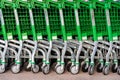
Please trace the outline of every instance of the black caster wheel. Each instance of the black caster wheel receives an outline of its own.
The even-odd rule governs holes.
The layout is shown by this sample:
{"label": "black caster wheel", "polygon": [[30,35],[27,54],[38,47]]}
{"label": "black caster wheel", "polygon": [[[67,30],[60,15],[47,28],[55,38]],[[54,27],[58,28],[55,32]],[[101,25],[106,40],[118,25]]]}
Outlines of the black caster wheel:
{"label": "black caster wheel", "polygon": [[49,65],[45,65],[42,69],[43,74],[47,75],[48,74],[50,73]]}
{"label": "black caster wheel", "polygon": [[112,72],[115,73],[117,72],[117,69],[116,64],[113,64],[112,67]]}
{"label": "black caster wheel", "polygon": [[5,68],[2,68],[2,66],[0,66],[0,74],[1,74],[5,72]]}
{"label": "black caster wheel", "polygon": [[56,66],[55,71],[57,74],[63,74],[65,71],[65,69],[63,69],[62,70],[61,65],[57,65],[59,66]]}
{"label": "black caster wheel", "polygon": [[14,60],[8,59],[8,63],[7,70],[11,69],[11,67],[15,64]]}
{"label": "black caster wheel", "polygon": [[15,74],[19,73],[21,70],[20,68],[17,68],[17,65],[13,65],[11,68],[11,72]]}
{"label": "black caster wheel", "polygon": [[94,73],[94,65],[90,65],[88,69],[88,71],[89,75],[93,75]]}
{"label": "black caster wheel", "polygon": [[81,65],[81,67],[83,72],[87,72],[88,71],[88,67],[86,67],[87,65],[87,63],[83,62]]}
{"label": "black caster wheel", "polygon": [[120,75],[120,65],[117,69],[117,74]]}
{"label": "black caster wheel", "polygon": [[108,75],[110,71],[110,67],[106,65],[106,66],[103,67],[103,73],[104,75]]}
{"label": "black caster wheel", "polygon": [[55,70],[57,63],[58,62],[54,62],[52,65],[52,70],[55,71]]}
{"label": "black caster wheel", "polygon": [[41,68],[43,64],[43,62],[41,62],[37,65],[39,66],[39,71],[42,71],[42,68]]}
{"label": "black caster wheel", "polygon": [[73,74],[74,75],[79,73],[80,72],[80,68],[76,69],[76,66],[74,65],[70,67],[70,71],[72,75]]}
{"label": "black caster wheel", "polygon": [[32,67],[32,72],[34,73],[38,73],[39,71],[39,66],[38,65],[34,65],[33,69]]}
{"label": "black caster wheel", "polygon": [[29,63],[27,61],[24,65],[24,70],[27,71],[31,71],[31,67],[27,68],[29,67],[27,67]]}
{"label": "black caster wheel", "polygon": [[70,61],[69,61],[66,66],[67,71],[70,72],[70,68],[72,64]]}
{"label": "black caster wheel", "polygon": [[24,67],[24,65],[26,62],[25,63],[23,57],[21,60],[21,66],[19,67]]}
{"label": "black caster wheel", "polygon": [[96,71],[100,73],[101,71],[102,73],[103,67],[101,63],[100,63],[99,62],[96,66]]}

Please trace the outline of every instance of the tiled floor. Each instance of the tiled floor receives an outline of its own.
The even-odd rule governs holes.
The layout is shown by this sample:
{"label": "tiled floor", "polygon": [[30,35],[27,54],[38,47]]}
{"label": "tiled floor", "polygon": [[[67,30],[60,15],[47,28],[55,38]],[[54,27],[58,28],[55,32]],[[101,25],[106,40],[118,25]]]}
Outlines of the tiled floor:
{"label": "tiled floor", "polygon": [[85,73],[81,72],[77,75],[73,75],[67,72],[61,75],[56,74],[55,72],[51,72],[50,74],[46,75],[45,75],[41,72],[40,72],[36,74],[32,73],[33,72],[28,72],[24,71],[18,74],[14,74],[9,71],[3,74],[0,74],[0,80],[120,80],[120,75],[118,75],[115,73],[110,73],[110,74],[106,76],[101,73],[96,73],[93,75],[91,76],[87,74],[89,73]]}

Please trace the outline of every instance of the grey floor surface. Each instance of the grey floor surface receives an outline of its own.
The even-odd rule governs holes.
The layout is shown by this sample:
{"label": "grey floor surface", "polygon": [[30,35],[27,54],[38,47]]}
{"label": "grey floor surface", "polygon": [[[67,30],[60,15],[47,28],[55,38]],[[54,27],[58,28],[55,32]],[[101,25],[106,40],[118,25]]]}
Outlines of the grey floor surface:
{"label": "grey floor surface", "polygon": [[35,74],[31,72],[22,71],[22,72],[18,74],[14,74],[10,72],[12,71],[7,71],[6,73],[2,74],[0,74],[0,80],[120,80],[120,75],[118,75],[115,73],[110,73],[110,74],[106,76],[101,73],[96,73],[95,71],[95,74],[91,76],[86,73],[80,72],[79,74],[75,75],[69,74],[71,73],[65,72],[64,74],[60,75],[59,75],[54,72],[52,72],[47,75],[45,75],[41,72]]}

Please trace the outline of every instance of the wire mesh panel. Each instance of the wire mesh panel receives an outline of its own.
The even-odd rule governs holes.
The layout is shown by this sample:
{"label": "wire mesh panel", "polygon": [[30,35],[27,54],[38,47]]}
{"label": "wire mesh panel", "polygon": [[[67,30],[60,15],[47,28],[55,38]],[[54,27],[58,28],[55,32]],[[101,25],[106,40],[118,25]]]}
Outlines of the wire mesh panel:
{"label": "wire mesh panel", "polygon": [[90,14],[90,10],[87,6],[83,5],[80,5],[80,8],[78,10],[80,23],[81,30],[82,36],[89,36],[93,35],[92,28],[92,23]]}
{"label": "wire mesh panel", "polygon": [[44,9],[39,7],[35,6],[36,7],[32,9],[33,13],[34,21],[36,32],[37,33],[43,36],[46,36],[47,34],[46,29],[46,25],[44,13]]}
{"label": "wire mesh panel", "polygon": [[6,7],[2,9],[4,19],[6,31],[8,33],[12,33],[12,35],[17,35],[16,30],[16,24],[15,19],[14,12],[13,8],[11,8],[7,6]]}
{"label": "wire mesh panel", "polygon": [[21,7],[17,9],[19,18],[20,25],[21,31],[22,33],[26,33],[28,35],[32,35],[31,25],[30,22],[29,9],[22,6],[19,6]]}
{"label": "wire mesh panel", "polygon": [[51,32],[53,35],[54,37],[54,35],[58,36],[62,35],[61,29],[61,25],[59,13],[59,9],[51,6],[48,10],[49,21],[50,25]]}
{"label": "wire mesh panel", "polygon": [[74,9],[68,6],[66,6],[63,10],[64,21],[65,25],[66,32],[69,37],[69,35],[72,36],[77,35],[76,30],[76,23],[75,16]]}
{"label": "wire mesh panel", "polygon": [[120,7],[112,6],[111,7],[109,11],[110,11],[110,17],[112,30],[113,36],[120,36]]}
{"label": "wire mesh panel", "polygon": [[96,5],[96,8],[94,10],[95,19],[96,25],[97,37],[100,37],[107,36],[107,23],[106,19],[105,10],[104,8]]}

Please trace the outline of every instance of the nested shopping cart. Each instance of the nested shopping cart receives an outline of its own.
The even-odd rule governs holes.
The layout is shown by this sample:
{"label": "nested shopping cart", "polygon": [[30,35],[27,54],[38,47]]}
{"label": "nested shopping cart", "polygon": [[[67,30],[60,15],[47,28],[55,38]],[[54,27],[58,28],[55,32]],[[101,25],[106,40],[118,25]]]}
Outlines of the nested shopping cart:
{"label": "nested shopping cart", "polygon": [[[44,65],[40,66],[44,74],[45,72],[46,74],[49,73],[50,67],[50,63],[49,58],[53,47],[52,43],[52,39],[50,27],[48,14],[47,7],[48,9],[48,5],[47,1],[41,1],[43,2],[39,1],[33,1],[34,6],[33,11],[33,15],[35,24],[35,28],[37,35],[37,39],[41,41],[42,40],[46,37],[47,37],[47,42],[44,42],[48,45],[47,48],[47,53],[43,54],[44,56],[45,54],[45,58],[43,58],[43,64]],[[41,46],[40,44],[39,46]]]}
{"label": "nested shopping cart", "polygon": [[[15,62],[15,65],[11,66],[13,67],[11,68],[13,73],[18,73],[20,70],[20,65],[21,67],[20,60],[20,55],[22,50],[22,46],[21,42],[23,41],[20,41],[20,43],[16,40],[21,40],[20,35],[21,34],[19,29],[20,29],[18,22],[18,17],[16,9],[16,5],[14,1],[6,1],[4,0],[2,1],[4,6],[3,7],[1,11],[1,16],[2,14],[1,20],[2,20],[1,24],[3,24],[2,31],[4,38],[5,41],[8,41],[6,42],[5,43],[6,47],[5,45],[6,50],[8,50],[13,51],[11,52],[15,54],[15,59],[14,58]],[[4,53],[2,53],[4,56],[5,59],[5,54],[8,53],[10,54],[8,55],[13,57],[14,55],[9,53],[12,53],[10,52],[5,52],[4,50]],[[12,62],[8,62],[11,63],[9,64],[14,63],[13,59]],[[29,52],[28,49],[27,52]],[[0,68],[3,69],[5,68]],[[17,17],[17,21],[16,19]],[[2,72],[4,72],[3,70]]]}
{"label": "nested shopping cart", "polygon": [[[106,36],[107,38],[107,39],[103,41],[100,42],[105,44],[108,40],[109,41],[108,44],[108,48],[107,53],[104,54],[104,55],[106,58],[105,67],[104,65],[103,70],[102,69],[102,66],[100,71],[102,70],[103,72],[104,74],[108,74],[109,72],[110,65],[109,58],[109,57],[111,53],[116,54],[112,52],[114,51],[112,50],[113,46],[113,42],[112,31],[111,27],[110,12],[109,11],[110,7],[110,3],[106,1],[101,1],[103,2],[97,1],[96,4],[96,9],[94,10],[95,12],[95,16],[96,26],[97,32],[101,32],[99,33],[98,34],[98,39],[102,39],[102,41],[104,36],[104,40]],[[100,62],[103,64],[102,62],[104,61],[101,62],[100,60]]]}
{"label": "nested shopping cart", "polygon": [[[74,1],[76,0],[70,1],[69,0],[64,2],[65,8],[63,8],[63,12],[65,27],[67,36],[66,34],[67,38],[67,40],[71,42],[69,43],[73,43],[79,45],[77,46],[77,50],[74,54],[70,54],[73,56],[70,56],[74,59],[71,59],[71,63],[70,61],[67,65],[68,66],[67,69],[69,71],[73,74],[75,74],[79,73],[80,69],[80,65],[79,58],[80,54],[82,51],[82,40],[81,29],[79,20],[79,16],[78,9],[80,8],[79,3],[79,1]],[[74,55],[76,55],[75,58],[74,57]]]}
{"label": "nested shopping cart", "polygon": [[[61,32],[59,31],[61,31],[60,27],[56,27],[59,26],[60,22],[59,24],[59,19],[56,18],[59,18],[57,15],[59,14],[55,11],[54,13],[54,8],[49,8],[50,5],[48,5],[47,1],[39,2],[41,1],[33,1],[34,6],[33,10],[33,14],[35,25],[36,32],[37,34],[37,38],[39,41],[40,43],[42,39],[42,43],[45,38],[47,38],[47,42],[44,41],[45,42],[43,43],[48,45],[47,48],[48,51],[45,56],[45,59],[43,59],[43,66],[42,64],[41,68],[44,74],[48,74],[50,70],[50,62],[49,60],[51,56],[49,55],[51,55],[51,51],[53,51],[57,53],[57,59],[59,65],[60,62],[60,54],[58,50],[57,52],[55,47],[53,47],[53,40],[56,40],[59,35],[60,37]],[[58,17],[54,18],[56,16]],[[47,11],[49,10],[50,12]],[[40,46],[42,47],[41,44]]]}
{"label": "nested shopping cart", "polygon": [[[98,41],[101,42],[103,41],[105,37],[108,37],[108,33],[107,24],[106,16],[105,12],[106,14],[105,7],[105,3],[99,3],[101,4],[98,3],[94,5],[96,5],[96,8],[94,10],[95,19],[96,27],[96,33],[97,31],[96,36]],[[99,62],[97,64],[97,70],[98,72],[102,72],[103,67],[104,63],[103,62],[103,58],[101,58],[103,57],[99,58]],[[102,53],[103,52],[102,56],[105,55],[107,54],[104,54],[103,50]],[[102,49],[102,46],[101,47]]]}
{"label": "nested shopping cart", "polygon": [[[75,43],[78,44],[77,50],[76,54],[73,54],[73,55],[71,54],[73,56],[73,60],[72,58],[71,63],[67,64],[70,66],[66,68],[68,69],[68,72],[69,70],[72,74],[76,74],[79,73],[80,69],[80,66],[79,57],[82,51],[83,51],[82,46],[83,43],[82,40],[83,42],[82,37],[82,28],[84,27],[81,27],[80,18],[79,19],[80,15],[79,13],[81,12],[78,10],[81,10],[81,6],[79,1],[66,1],[64,2],[65,8],[63,8],[63,13],[64,21],[65,29],[68,42],[69,40],[71,43]],[[86,62],[88,61],[88,57],[87,56]],[[74,60],[74,55],[77,55],[76,56]],[[86,52],[85,55],[88,55]],[[75,39],[72,41],[70,40]]]}
{"label": "nested shopping cart", "polygon": [[[61,10],[63,11],[62,14],[63,12],[64,24],[66,35],[67,46],[69,46],[69,42],[68,44],[69,41],[72,42],[71,40],[76,40],[76,38],[79,38],[80,43],[78,44],[81,44],[80,38],[78,37],[78,33],[75,32],[77,31],[76,27],[79,27],[79,21],[76,25],[76,17],[78,20],[78,13],[77,11],[77,16],[75,16],[75,9],[77,9],[79,7],[75,1],[71,1],[67,0],[69,1],[64,1],[64,8]],[[76,53],[72,53],[70,54],[71,56],[71,60],[70,58],[71,61],[67,63],[67,70],[71,72],[73,74],[75,74],[79,72],[79,61],[76,62],[75,57]],[[64,54],[63,53],[61,57],[64,57],[66,55]],[[64,60],[62,61],[61,59],[62,63]]]}
{"label": "nested shopping cart", "polygon": [[[63,46],[64,45],[61,54],[62,52],[61,57],[61,62],[59,61],[57,61],[61,63],[60,64],[56,66],[55,71],[56,69],[56,72],[60,74],[64,72],[65,65],[64,61],[64,57],[68,47],[67,44],[67,39],[71,39],[73,34],[75,35],[75,32],[71,33],[71,29],[67,27],[75,25],[74,24],[74,23],[70,23],[70,18],[71,19],[74,17],[71,17],[75,15],[72,15],[72,11],[70,11],[70,12],[67,16],[66,12],[67,13],[68,10],[65,10],[66,8],[63,9],[63,3],[59,1],[58,2],[54,1],[51,1],[49,2],[50,8],[47,8],[48,16],[50,27],[51,34],[52,40],[53,41],[55,39],[57,39],[57,37],[62,37],[63,41],[64,41],[63,44],[64,42]],[[72,60],[74,55],[73,53],[72,53],[71,52]],[[67,23],[68,21],[69,25],[65,25],[65,23]],[[73,31],[77,29],[73,27],[73,29],[72,27]],[[66,13],[64,13],[64,9],[65,11]],[[69,19],[67,19],[68,17]],[[71,20],[73,22],[75,21],[73,21]],[[69,32],[66,32],[67,31]]]}
{"label": "nested shopping cart", "polygon": [[[78,34],[81,34],[82,43],[82,45],[83,43],[82,48],[84,44],[83,45],[84,41],[88,40],[89,39],[87,38],[93,36],[92,29],[91,19],[90,16],[89,6],[88,2],[86,5],[84,2],[85,1],[80,1],[79,4],[80,7],[78,9],[78,14],[80,29],[81,33]],[[86,56],[83,62],[81,62],[82,71],[87,72],[89,64],[89,58],[87,57]],[[77,59],[77,56],[80,56],[81,52],[80,54],[76,56]],[[83,53],[86,55],[89,55],[85,53]]]}
{"label": "nested shopping cart", "polygon": [[[52,41],[54,42],[53,45],[53,47],[55,43],[55,45],[59,45],[59,42],[63,42],[64,41],[60,40],[62,38],[63,40],[63,35],[61,27],[61,23],[59,10],[62,6],[60,2],[55,2],[54,4],[54,1],[49,1],[49,8],[47,8],[49,21],[51,34]],[[58,54],[57,55],[57,62],[53,64],[55,65],[53,67],[56,72],[59,71],[57,69],[61,64],[61,60],[60,62],[61,58],[61,56],[60,58],[61,54],[62,50],[61,52],[59,47],[58,51],[59,49],[60,53]],[[64,45],[63,43],[62,45]]]}
{"label": "nested shopping cart", "polygon": [[[85,2],[86,1],[81,1],[79,5],[80,5],[80,9],[78,9],[79,17],[80,24],[82,37],[82,40],[86,42],[86,41],[86,40],[90,40],[91,41],[87,41],[87,42],[88,43],[93,46],[93,49],[91,49],[92,51],[90,58],[91,59],[90,63],[90,67],[89,64],[89,58],[86,58],[84,62],[82,64],[82,70],[85,72],[87,72],[88,70],[89,74],[93,74],[94,72],[94,57],[96,54],[97,52],[98,54],[97,47],[98,43],[96,35],[97,34],[95,20],[94,12],[95,4],[93,2],[89,1]],[[100,52],[99,54],[101,55]]]}
{"label": "nested shopping cart", "polygon": [[64,40],[63,44],[64,42],[64,45],[61,56],[61,66],[60,64],[57,68],[56,66],[56,71],[58,74],[62,74],[65,70],[64,71],[65,67],[65,64],[64,59],[66,58],[64,58],[66,54],[67,50],[71,50],[70,54],[67,54],[71,56],[71,62],[68,68],[70,68],[70,71],[72,66],[73,68],[75,61],[75,55],[71,49],[69,47],[68,49],[69,46],[68,45],[69,43],[67,42],[71,40],[77,35],[76,30],[76,20],[74,12],[74,4],[73,6],[72,2],[66,1],[62,1],[64,2],[60,1],[62,2],[58,3],[58,8],[59,6],[58,11],[59,11],[58,14],[60,22],[60,27],[62,31],[62,39]]}
{"label": "nested shopping cart", "polygon": [[[43,2],[32,0],[31,2],[34,7],[32,8],[34,23],[35,27],[36,35],[38,42],[39,49],[40,48],[42,48],[47,49],[39,43],[42,39],[43,41],[45,37],[46,38],[48,36],[47,29],[46,21],[45,16],[44,9],[47,8],[47,4],[46,6],[45,2]],[[42,61],[38,63],[40,68],[40,70],[41,70],[45,69],[43,68],[46,67],[46,58],[47,52],[46,52],[42,54],[43,56]],[[48,47],[49,49],[49,46]]]}
{"label": "nested shopping cart", "polygon": [[[53,46],[62,43],[62,40],[63,40],[64,42],[66,39],[66,34],[64,25],[60,24],[64,22],[63,20],[63,16],[60,16],[61,15],[60,12],[63,6],[61,2],[59,0],[58,2],[54,1],[47,1],[49,2],[48,6],[50,7],[44,8],[45,20],[46,18],[47,31],[49,35],[48,34],[48,39],[50,42],[50,47],[55,47]],[[57,53],[57,65],[56,63],[54,67],[56,72],[59,73],[63,73],[64,71],[64,69],[61,68],[61,64],[64,64],[60,61],[61,59],[60,54],[61,56],[60,52],[58,55]],[[46,64],[48,64],[44,67],[43,71],[46,75],[48,73],[50,68],[49,67],[50,61],[49,63],[50,54],[47,54],[47,58],[45,59],[47,59]],[[63,50],[61,47],[62,50],[61,53],[66,53],[67,46],[65,45],[67,44],[62,44],[61,44],[63,48],[64,46]],[[62,21],[61,22],[61,17],[62,17]],[[57,42],[55,41],[58,40]],[[61,37],[62,39],[61,41]],[[60,70],[62,69],[62,71]]]}
{"label": "nested shopping cart", "polygon": [[[1,64],[2,64],[0,70],[1,68],[0,72],[2,73],[5,72],[6,67],[7,63],[6,62],[8,62],[8,58],[7,57],[7,61],[4,59],[6,59],[6,55],[10,56],[14,54],[11,53],[14,53],[15,54],[15,58],[18,58],[16,57],[17,53],[18,52],[14,51],[16,50],[10,47],[14,47],[14,44],[10,43],[9,45],[9,40],[13,40],[14,37],[15,39],[17,34],[15,33],[17,32],[15,22],[14,11],[14,7],[15,7],[14,3],[8,1],[2,0],[1,2],[1,6],[2,5],[0,10],[1,18],[1,33],[2,31],[1,35],[2,35],[1,39],[0,43],[1,41],[1,48],[4,48],[0,51],[2,51],[1,56],[1,61],[2,59]],[[7,52],[9,49],[10,52],[9,53]],[[13,61],[12,58],[11,60]]]}
{"label": "nested shopping cart", "polygon": [[[119,21],[120,23],[120,13],[119,15],[120,7],[120,2],[118,1],[114,1],[112,0],[110,4],[111,4],[109,11],[110,12],[110,16],[111,26],[112,34],[111,34],[114,42],[119,43],[120,29],[119,24],[120,26]],[[112,68],[112,72],[118,72],[116,73],[120,74],[120,71],[118,65],[118,57],[116,57],[120,54],[119,53],[118,54],[116,49],[116,53],[117,54],[112,55],[114,56],[113,59]],[[119,49],[119,48],[118,47],[118,49]]]}
{"label": "nested shopping cart", "polygon": [[[34,24],[34,22],[31,7],[32,9],[32,4],[31,6],[30,2],[24,1],[15,1],[16,8],[14,10],[15,19],[16,23],[17,32],[15,32],[19,35],[18,36],[20,42],[17,42],[20,44],[19,48],[20,46],[20,50],[17,56],[18,61],[16,62],[19,63],[19,64],[12,66],[11,69],[13,73],[17,73],[20,72],[20,65],[21,61],[20,57],[22,53],[22,50],[26,50],[24,51],[28,52],[28,55],[23,54],[26,56],[29,56],[29,59],[28,66],[25,67],[30,68],[31,66],[32,65],[32,70],[36,70],[37,71],[39,70],[38,66],[35,65],[34,67],[32,64],[34,64],[34,60],[33,57],[30,57],[36,53],[37,46],[36,35]],[[26,48],[28,49],[25,49]]]}

